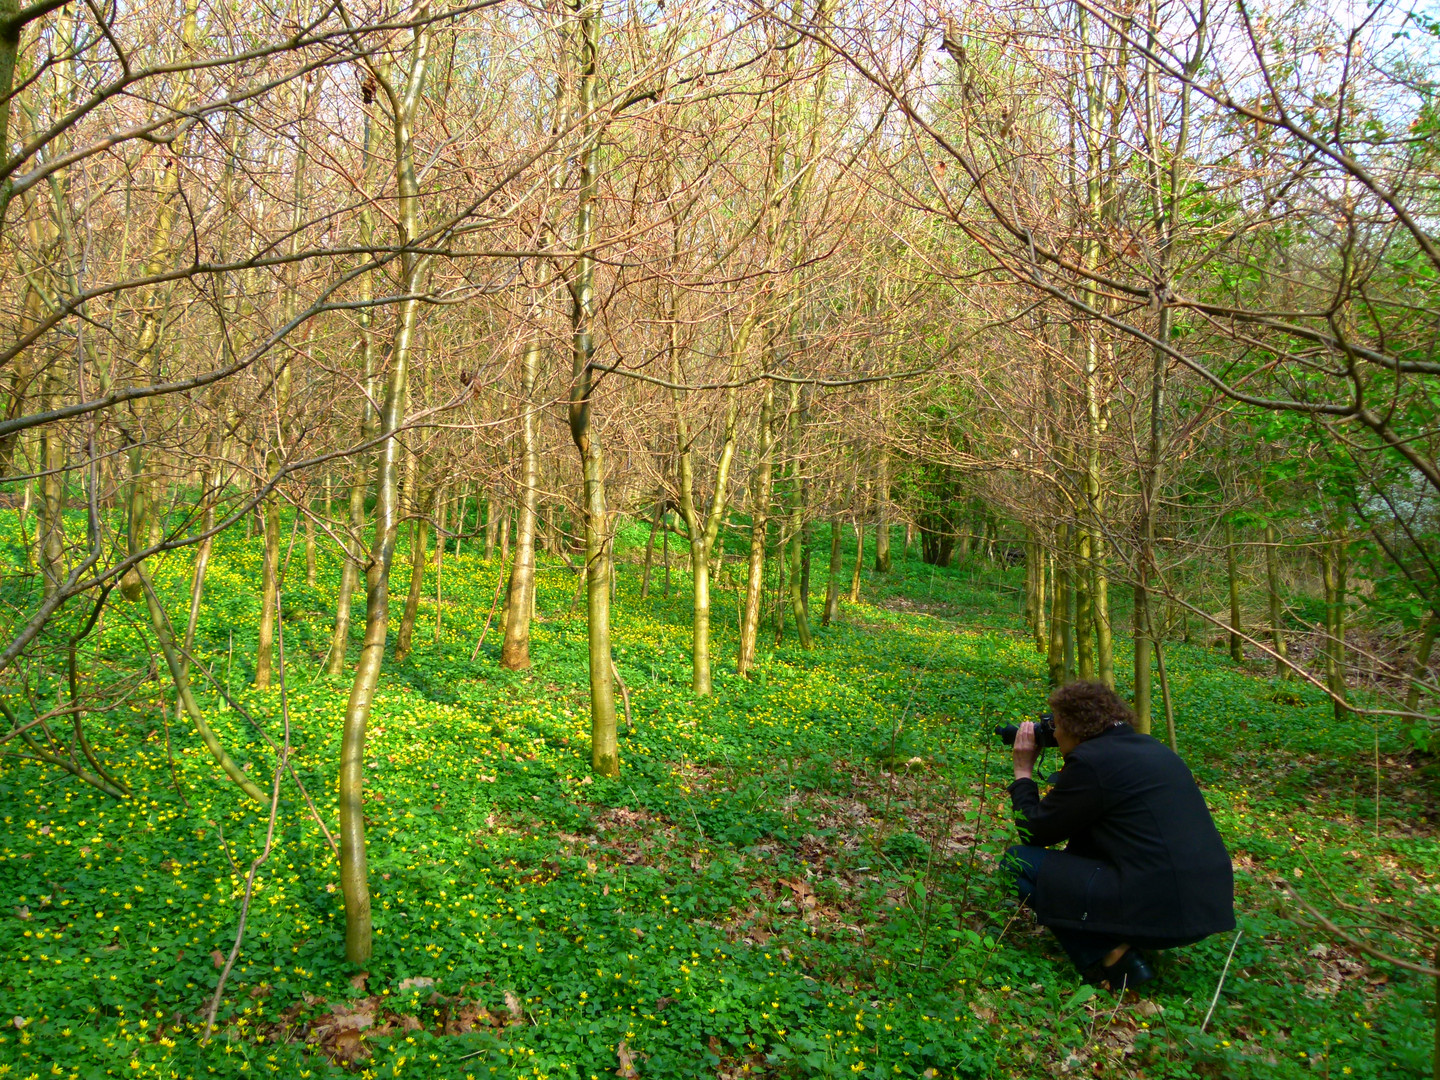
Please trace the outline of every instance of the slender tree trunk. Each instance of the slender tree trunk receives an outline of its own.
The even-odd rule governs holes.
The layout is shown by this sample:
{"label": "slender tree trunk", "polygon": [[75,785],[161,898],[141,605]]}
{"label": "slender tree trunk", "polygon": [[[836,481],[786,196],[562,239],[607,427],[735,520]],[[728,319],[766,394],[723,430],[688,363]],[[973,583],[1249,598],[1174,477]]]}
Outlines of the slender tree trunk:
{"label": "slender tree trunk", "polygon": [[1233,522],[1227,517],[1224,523],[1224,533],[1231,628],[1229,632],[1229,651],[1231,659],[1237,663],[1243,663],[1244,659],[1241,619],[1237,551]]}
{"label": "slender tree trunk", "polygon": [[[710,695],[713,689],[710,659],[711,602],[710,593],[711,564],[717,553],[723,554],[722,525],[729,506],[729,475],[737,445],[738,400],[734,384],[738,379],[755,321],[753,311],[741,324],[731,342],[731,388],[727,391],[722,450],[716,466],[711,503],[703,518],[695,497],[693,452],[688,421],[682,408],[680,391],[676,395],[676,417],[679,451],[679,510],[689,538],[693,588],[692,649],[692,690],[698,696]],[[672,298],[669,312],[671,369],[676,385],[683,383],[679,341],[678,301]]]}
{"label": "slender tree trunk", "polygon": [[[345,910],[345,959],[356,964],[368,961],[372,950],[372,927],[363,808],[363,778],[366,730],[385,650],[389,616],[389,575],[393,559],[399,516],[398,472],[401,446],[395,435],[403,426],[409,363],[418,317],[419,301],[407,298],[396,306],[394,338],[379,431],[385,437],[376,454],[376,495],[374,537],[366,570],[366,629],[342,726],[339,782],[340,874]],[[424,262],[409,250],[419,232],[418,197],[411,132],[424,81],[429,41],[429,29],[423,24],[413,29],[409,71],[402,91],[389,86],[387,69],[373,66],[370,70],[390,100],[394,139],[397,188],[397,247],[401,250],[399,287],[412,297],[421,287]]]}
{"label": "slender tree trunk", "polygon": [[875,561],[874,568],[877,573],[889,573],[892,567],[890,540],[889,511],[889,488],[890,482],[888,453],[883,450],[879,454],[877,485],[877,516]]}
{"label": "slender tree trunk", "polygon": [[[40,464],[44,473],[40,479],[37,521],[39,564],[44,580],[44,594],[47,598],[59,589],[65,578],[65,541],[64,518],[66,453],[60,424],[49,424],[40,430]],[[45,391],[42,395],[42,408],[53,408],[57,398],[57,380],[48,374],[44,380]]]}
{"label": "slender tree trunk", "polygon": [[521,446],[522,487],[514,558],[512,562],[506,606],[507,615],[500,665],[508,670],[526,670],[531,664],[529,655],[530,631],[535,592],[535,545],[539,476],[539,451],[533,402],[542,344],[537,336],[527,343],[522,359],[520,404],[522,409]]}
{"label": "slender tree trunk", "polygon": [[857,547],[850,586],[849,595],[849,603],[858,604],[860,600],[861,576],[864,557],[864,536],[865,528],[864,523],[857,520],[854,525]]}
{"label": "slender tree trunk", "polygon": [[1094,642],[1094,612],[1090,587],[1093,580],[1091,534],[1083,524],[1074,529],[1076,540],[1075,557],[1077,563],[1072,581],[1072,590],[1075,602],[1075,615],[1073,632],[1077,663],[1078,678],[1082,680],[1094,680],[1096,676],[1093,648]]}
{"label": "slender tree trunk", "polygon": [[1335,720],[1343,720],[1349,715],[1347,685],[1345,679],[1346,649],[1345,641],[1346,627],[1347,556],[1345,542],[1338,530],[1325,544],[1322,551],[1327,623],[1326,666],[1327,686],[1332,696]]}
{"label": "slender tree trunk", "polygon": [[441,496],[436,503],[436,540],[434,552],[435,596],[436,613],[433,642],[438,644],[441,638],[443,617],[443,564],[446,545],[447,511],[449,499]]}
{"label": "slender tree trunk", "polygon": [[842,530],[841,519],[837,516],[831,518],[831,529],[830,552],[825,606],[821,626],[828,626],[839,619],[839,577],[842,569],[841,552],[841,540]]}
{"label": "slender tree trunk", "polygon": [[492,493],[484,502],[485,507],[484,552],[483,559],[488,563],[494,559],[498,535],[496,522],[497,508],[497,502]]}
{"label": "slender tree trunk", "polygon": [[363,569],[360,561],[364,551],[365,501],[367,486],[364,460],[354,462],[354,476],[350,487],[348,503],[348,530],[333,632],[326,670],[329,676],[340,676],[347,658],[353,594]]}
{"label": "slender tree trunk", "polygon": [[1070,595],[1069,574],[1066,562],[1069,544],[1069,531],[1067,526],[1062,524],[1057,531],[1057,556],[1052,576],[1053,582],[1050,616],[1050,628],[1048,658],[1050,684],[1052,688],[1063,686],[1068,680],[1069,673],[1067,661],[1068,645],[1071,632],[1068,624],[1071,599]]}
{"label": "slender tree trunk", "polygon": [[256,689],[268,689],[271,683],[277,602],[280,584],[280,511],[277,498],[272,495],[264,502],[264,547],[262,577],[262,607],[257,634],[258,638],[255,683]]}
{"label": "slender tree trunk", "polygon": [[422,591],[427,559],[429,531],[429,523],[425,516],[429,511],[429,499],[423,502],[416,491],[413,508],[419,514],[412,523],[410,553],[411,571],[409,587],[398,632],[395,653],[395,662],[402,663],[411,653],[414,626],[418,612],[418,606]]}
{"label": "slender tree trunk", "polygon": [[307,498],[305,508],[308,512],[304,516],[304,552],[306,571],[306,585],[314,586],[317,581],[316,548],[313,514],[313,501]]}
{"label": "slender tree trunk", "polygon": [[1275,675],[1282,678],[1288,674],[1289,668],[1285,662],[1288,657],[1286,642],[1283,630],[1283,608],[1280,593],[1277,563],[1278,533],[1274,525],[1266,523],[1266,564],[1268,600],[1272,648],[1275,654]]}
{"label": "slender tree trunk", "polygon": [[[788,579],[789,601],[801,648],[807,650],[813,648],[813,638],[809,622],[803,579],[804,533],[806,505],[800,450],[807,410],[801,400],[801,387],[796,383],[791,383],[788,413],[790,464],[790,499],[788,559]],[[888,570],[889,557],[887,548],[885,563]]]}
{"label": "slender tree trunk", "polygon": [[170,672],[182,706],[195,724],[202,741],[223,772],[253,800],[261,804],[269,802],[265,794],[230,757],[207,722],[193,695],[188,677],[174,644],[173,630],[156,594],[148,574],[142,567],[139,571],[142,591],[145,598],[153,629]]}
{"label": "slender tree trunk", "polygon": [[773,384],[767,381],[759,422],[758,440],[759,458],[751,482],[751,535],[747,580],[736,673],[745,678],[754,664],[763,596],[766,536],[771,489],[774,400]]}
{"label": "slender tree trunk", "polygon": [[642,575],[642,582],[639,599],[643,601],[648,598],[650,586],[655,540],[660,524],[664,502],[663,489],[657,495],[647,542],[644,559]]}
{"label": "slender tree trunk", "polygon": [[599,0],[578,0],[575,10],[580,23],[576,41],[578,55],[579,173],[573,248],[582,253],[576,260],[571,282],[572,310],[572,372],[568,416],[571,436],[581,459],[584,487],[584,517],[592,739],[592,769],[601,776],[618,777],[620,770],[616,723],[610,629],[611,550],[605,496],[603,455],[599,435],[592,425],[594,345],[592,328],[594,264],[591,248],[595,199],[598,193],[599,137],[591,118],[595,110],[598,75]]}
{"label": "slender tree trunk", "polygon": [[1414,713],[1418,711],[1425,688],[1424,684],[1428,673],[1428,664],[1440,627],[1440,615],[1432,612],[1425,622],[1412,667],[1412,675],[1405,702],[1406,711]]}
{"label": "slender tree trunk", "polygon": [[508,504],[502,504],[499,513],[499,553],[502,564],[510,557],[511,541],[511,510]]}

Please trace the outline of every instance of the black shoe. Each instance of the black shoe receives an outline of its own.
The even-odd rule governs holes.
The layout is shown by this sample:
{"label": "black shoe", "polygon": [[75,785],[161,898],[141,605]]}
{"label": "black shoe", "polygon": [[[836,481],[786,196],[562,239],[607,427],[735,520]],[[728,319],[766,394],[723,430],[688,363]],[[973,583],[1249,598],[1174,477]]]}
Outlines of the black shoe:
{"label": "black shoe", "polygon": [[1096,965],[1087,973],[1087,980],[1094,983],[1103,983],[1113,992],[1118,994],[1127,989],[1137,989],[1155,978],[1155,973],[1138,950],[1132,947],[1128,949],[1116,962],[1110,965]]}

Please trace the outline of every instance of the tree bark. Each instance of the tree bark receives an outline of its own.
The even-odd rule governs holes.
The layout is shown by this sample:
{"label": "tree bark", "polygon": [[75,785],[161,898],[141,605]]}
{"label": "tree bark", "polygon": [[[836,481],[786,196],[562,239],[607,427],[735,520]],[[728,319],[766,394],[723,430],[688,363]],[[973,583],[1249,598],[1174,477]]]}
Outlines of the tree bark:
{"label": "tree bark", "polygon": [[429,528],[428,516],[433,498],[433,491],[429,498],[422,499],[417,491],[411,508],[418,515],[412,522],[410,553],[411,574],[407,596],[398,632],[394,658],[397,663],[405,662],[411,652],[414,626],[418,612],[418,605],[422,591],[427,559]]}
{"label": "tree bark", "polygon": [[599,435],[592,424],[594,347],[593,334],[594,257],[591,253],[594,205],[598,190],[600,135],[593,122],[598,76],[598,0],[580,0],[573,6],[580,23],[576,43],[578,55],[579,177],[573,249],[581,253],[576,259],[570,283],[572,302],[572,373],[568,413],[570,433],[581,460],[584,488],[583,517],[584,523],[592,738],[591,761],[593,772],[606,777],[619,777],[620,768],[616,723],[610,629],[611,546],[607,530],[603,455]]}
{"label": "tree bark", "polygon": [[767,380],[761,409],[757,439],[759,458],[751,481],[751,535],[746,589],[737,663],[737,675],[747,677],[755,658],[764,589],[764,571],[766,536],[771,489],[774,406],[774,385]]}
{"label": "tree bark", "polygon": [[877,573],[889,573],[892,567],[889,518],[889,460],[888,453],[882,449],[879,455],[877,483],[877,514],[875,560],[874,568]]}
{"label": "tree bark", "polygon": [[1266,523],[1266,566],[1268,602],[1272,648],[1275,654],[1275,675],[1284,678],[1290,670],[1285,662],[1288,657],[1286,642],[1283,630],[1283,607],[1280,594],[1277,564],[1278,533],[1274,525]]}
{"label": "tree bark", "polygon": [[[385,437],[376,454],[376,496],[374,533],[366,573],[366,629],[342,726],[339,780],[340,874],[345,910],[345,953],[351,963],[365,963],[371,956],[373,935],[363,812],[363,778],[366,730],[385,650],[389,613],[389,580],[399,519],[398,471],[401,446],[395,435],[403,425],[409,364],[420,304],[413,298],[399,301],[379,433]],[[429,29],[424,24],[413,29],[409,71],[401,92],[390,86],[387,69],[374,64],[369,68],[390,101],[397,184],[397,245],[401,250],[399,284],[404,293],[413,296],[421,287],[424,259],[407,250],[419,234],[418,195],[413,152],[412,128],[424,82],[429,43]]]}
{"label": "tree bark", "polygon": [[531,621],[535,592],[535,538],[539,477],[539,455],[535,409],[533,403],[542,343],[536,336],[528,342],[522,357],[520,394],[521,420],[521,492],[514,558],[512,562],[506,605],[507,614],[500,663],[506,670],[525,670],[531,666],[529,651]]}
{"label": "tree bark", "polygon": [[842,527],[840,518],[836,516],[831,518],[831,534],[826,597],[822,626],[828,626],[839,619],[839,576],[842,568],[841,555],[841,541]]}
{"label": "tree bark", "polygon": [[863,522],[857,520],[854,524],[857,548],[853,568],[849,592],[849,603],[858,604],[860,600],[861,576],[864,557],[864,537],[865,527]]}
{"label": "tree bark", "polygon": [[1226,551],[1226,563],[1230,616],[1229,651],[1231,659],[1237,663],[1243,663],[1244,659],[1240,606],[1237,550],[1233,523],[1227,515],[1223,526]]}

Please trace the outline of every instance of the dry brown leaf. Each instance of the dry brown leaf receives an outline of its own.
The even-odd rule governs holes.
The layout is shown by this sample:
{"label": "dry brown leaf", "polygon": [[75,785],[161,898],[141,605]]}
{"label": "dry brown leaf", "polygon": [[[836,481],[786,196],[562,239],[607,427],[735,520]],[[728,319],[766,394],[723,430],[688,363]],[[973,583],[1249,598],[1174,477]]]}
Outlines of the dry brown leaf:
{"label": "dry brown leaf", "polygon": [[226,957],[220,950],[216,949],[211,952],[210,956],[214,965],[218,969],[222,969],[226,961]]}
{"label": "dry brown leaf", "polygon": [[504,993],[505,1005],[512,1023],[520,1023],[526,1018],[522,1004],[515,993],[507,989]]}
{"label": "dry brown leaf", "polygon": [[615,1075],[625,1080],[637,1080],[641,1075],[635,1067],[634,1056],[628,1047],[627,1042],[622,1040],[617,1048],[617,1054],[619,1065]]}

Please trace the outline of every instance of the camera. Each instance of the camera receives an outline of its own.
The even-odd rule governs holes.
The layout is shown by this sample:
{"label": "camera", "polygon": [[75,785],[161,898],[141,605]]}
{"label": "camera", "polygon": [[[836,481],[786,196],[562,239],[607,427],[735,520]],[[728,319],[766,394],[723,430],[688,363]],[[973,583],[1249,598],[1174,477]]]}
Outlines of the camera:
{"label": "camera", "polygon": [[[1060,746],[1055,737],[1055,721],[1052,713],[1042,713],[1035,725],[1034,732],[1036,747],[1040,749]],[[1005,745],[1013,746],[1019,731],[1018,725],[996,726],[994,731]]]}

